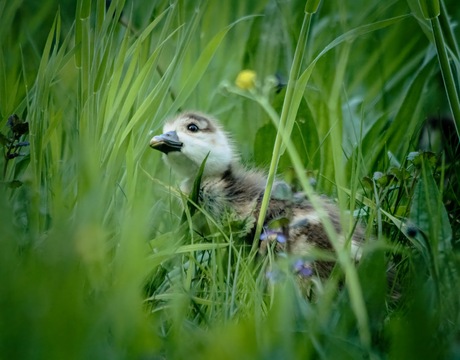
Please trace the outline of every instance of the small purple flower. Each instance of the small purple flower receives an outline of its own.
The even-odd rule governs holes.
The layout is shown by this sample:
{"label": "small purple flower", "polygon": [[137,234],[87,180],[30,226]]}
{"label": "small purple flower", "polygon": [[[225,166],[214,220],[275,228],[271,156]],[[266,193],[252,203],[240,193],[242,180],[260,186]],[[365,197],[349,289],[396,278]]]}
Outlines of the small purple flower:
{"label": "small purple flower", "polygon": [[283,234],[279,232],[277,234],[276,240],[280,243],[286,243],[286,236]]}
{"label": "small purple flower", "polygon": [[260,240],[263,241],[269,238],[275,240],[280,243],[286,243],[286,236],[281,232],[268,229],[264,229],[263,233],[260,236]]}
{"label": "small purple flower", "polygon": [[260,240],[263,241],[267,239],[269,235],[269,232],[267,231],[263,231],[265,232],[262,232],[260,236]]}
{"label": "small purple flower", "polygon": [[301,259],[297,259],[293,266],[294,270],[295,273],[303,277],[309,277],[313,275],[313,270],[310,263],[302,261]]}

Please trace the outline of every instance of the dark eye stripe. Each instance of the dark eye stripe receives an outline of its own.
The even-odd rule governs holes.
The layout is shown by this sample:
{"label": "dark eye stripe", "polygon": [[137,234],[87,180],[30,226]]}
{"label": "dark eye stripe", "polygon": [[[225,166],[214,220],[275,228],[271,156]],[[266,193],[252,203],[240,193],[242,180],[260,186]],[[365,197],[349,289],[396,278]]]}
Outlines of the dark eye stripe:
{"label": "dark eye stripe", "polygon": [[205,117],[195,113],[189,113],[185,114],[185,117],[192,121],[194,120],[197,121],[192,123],[197,124],[199,124],[198,130],[201,132],[216,132],[216,128],[210,120]]}

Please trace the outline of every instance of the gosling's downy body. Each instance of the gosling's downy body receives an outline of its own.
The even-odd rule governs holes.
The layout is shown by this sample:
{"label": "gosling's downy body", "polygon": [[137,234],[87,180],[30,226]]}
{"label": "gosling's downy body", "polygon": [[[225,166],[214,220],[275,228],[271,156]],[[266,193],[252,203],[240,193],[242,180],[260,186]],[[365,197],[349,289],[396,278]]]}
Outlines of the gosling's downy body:
{"label": "gosling's downy body", "polygon": [[[149,143],[152,148],[162,151],[165,162],[183,179],[181,190],[189,193],[202,161],[208,156],[203,173],[199,195],[200,205],[217,220],[222,220],[229,212],[241,220],[250,219],[254,225],[247,237],[249,242],[253,240],[255,225],[266,186],[266,176],[263,172],[245,169],[240,163],[232,142],[218,121],[207,115],[195,112],[185,112],[166,122],[163,129],[165,133],[153,137]],[[259,248],[262,254],[268,245],[275,243],[278,249],[299,257],[309,256],[313,248],[323,250],[332,250],[332,246],[324,229],[320,217],[306,197],[301,194],[294,194],[290,197],[276,196],[277,188],[285,195],[287,186],[284,182],[275,182],[272,196],[265,220],[266,225],[277,219],[287,219],[288,223],[274,230],[265,228]],[[325,198],[322,204],[343,244],[345,237],[341,229],[338,208],[329,200]],[[352,256],[357,259],[363,235],[362,230],[358,227],[351,239]],[[314,267],[320,277],[327,277],[335,263],[328,261],[316,261]]]}

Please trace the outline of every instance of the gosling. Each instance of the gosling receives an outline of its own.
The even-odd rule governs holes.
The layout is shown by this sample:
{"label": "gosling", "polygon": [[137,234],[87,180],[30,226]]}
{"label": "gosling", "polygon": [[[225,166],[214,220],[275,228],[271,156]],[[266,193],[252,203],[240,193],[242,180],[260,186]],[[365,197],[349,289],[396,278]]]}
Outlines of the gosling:
{"label": "gosling", "polygon": [[[182,180],[180,188],[183,192],[190,193],[196,176],[203,161],[207,157],[202,176],[198,198],[201,206],[218,221],[222,221],[230,213],[238,219],[250,221],[251,225],[246,237],[249,242],[253,241],[256,219],[258,218],[267,178],[263,171],[249,170],[242,166],[232,141],[219,122],[210,116],[196,112],[185,112],[165,122],[163,134],[155,136],[150,140],[150,147],[163,152],[163,159]],[[332,246],[324,228],[320,217],[308,199],[302,194],[292,194],[292,196],[277,196],[276,193],[289,194],[290,190],[285,182],[275,182],[259,244],[259,253],[265,253],[269,246],[273,246],[276,252],[284,252],[300,259],[308,259],[315,250],[332,253]],[[303,262],[296,268],[300,273],[315,274],[322,278],[328,277],[334,265],[334,260],[323,260],[315,261],[310,267],[310,262]],[[328,198],[321,198],[323,207],[345,247],[345,236],[342,231],[338,209]],[[363,235],[362,229],[357,226],[351,238],[351,256],[358,262]],[[278,228],[273,229],[273,223],[280,219]]]}

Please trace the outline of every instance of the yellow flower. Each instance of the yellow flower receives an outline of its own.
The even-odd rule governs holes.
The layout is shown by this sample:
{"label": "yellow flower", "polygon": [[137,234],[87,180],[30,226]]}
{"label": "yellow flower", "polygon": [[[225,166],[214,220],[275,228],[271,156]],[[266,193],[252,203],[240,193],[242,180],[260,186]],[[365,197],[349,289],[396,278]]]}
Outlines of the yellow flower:
{"label": "yellow flower", "polygon": [[256,75],[255,71],[251,70],[244,70],[240,71],[235,81],[236,86],[237,86],[242,89],[247,90],[255,87],[255,83]]}

